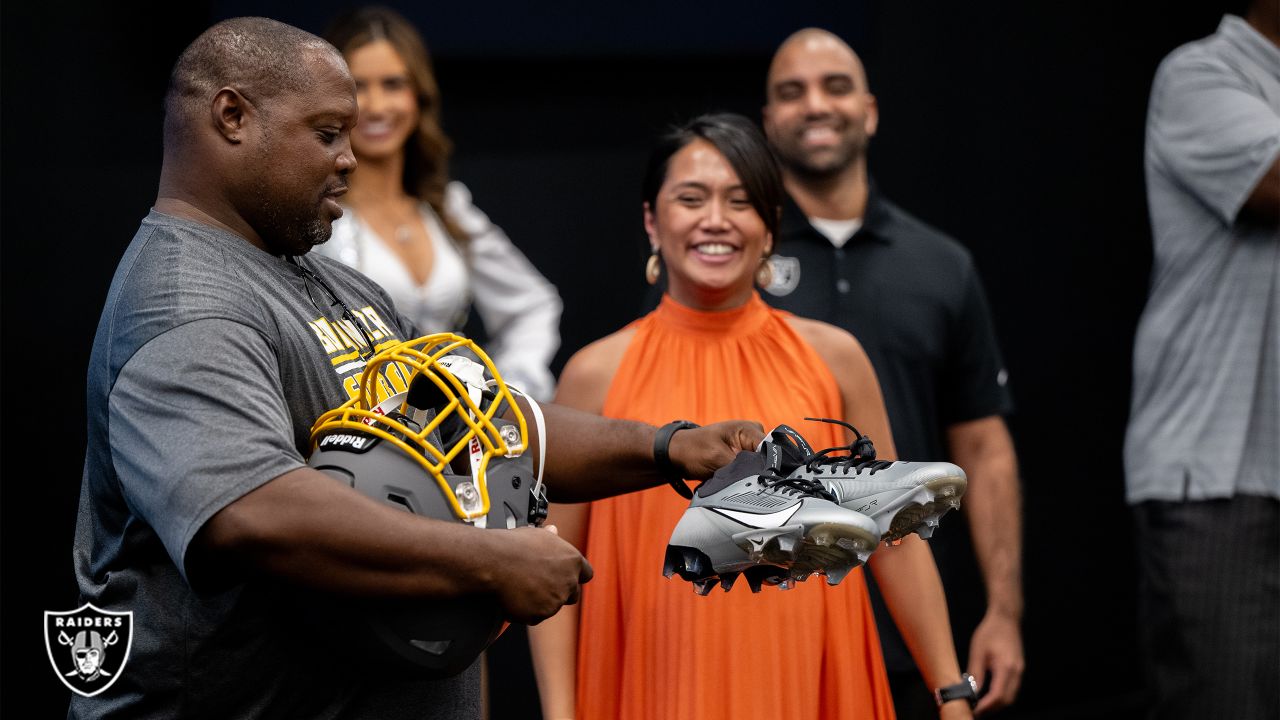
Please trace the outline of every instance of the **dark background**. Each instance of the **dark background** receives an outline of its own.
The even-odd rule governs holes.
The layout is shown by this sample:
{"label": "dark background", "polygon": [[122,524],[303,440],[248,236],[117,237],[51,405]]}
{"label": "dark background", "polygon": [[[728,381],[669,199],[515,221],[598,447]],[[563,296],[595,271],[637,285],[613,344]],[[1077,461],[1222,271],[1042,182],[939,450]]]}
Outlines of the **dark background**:
{"label": "dark background", "polygon": [[[559,289],[566,303],[557,371],[571,352],[634,318],[643,294],[639,182],[648,142],[667,124],[705,110],[731,110],[758,117],[768,59],[777,43],[800,26],[821,25],[847,38],[866,62],[882,121],[871,151],[871,170],[889,196],[971,248],[987,287],[1019,412],[1011,420],[1024,480],[1027,675],[1016,718],[1126,718],[1140,716],[1141,679],[1136,656],[1134,564],[1119,455],[1127,411],[1132,333],[1144,298],[1151,252],[1140,171],[1143,118],[1150,79],[1160,58],[1177,45],[1212,32],[1227,2],[1184,9],[1161,3],[903,3],[850,0],[837,4],[662,2],[645,3],[514,3],[398,4],[422,29],[434,56],[444,99],[445,127],[457,144],[453,173]],[[3,576],[0,671],[4,706],[35,708],[22,716],[59,717],[69,694],[52,674],[43,646],[42,611],[76,608],[70,554],[85,438],[84,375],[94,329],[114,266],[154,198],[161,154],[161,101],[169,68],[183,47],[213,21],[240,14],[265,14],[317,32],[344,3],[181,3],[160,11],[122,4],[6,3],[2,13],[2,214],[3,442],[0,518]],[[509,633],[496,653],[503,692],[493,718],[537,717],[532,681],[518,659],[520,633]]]}

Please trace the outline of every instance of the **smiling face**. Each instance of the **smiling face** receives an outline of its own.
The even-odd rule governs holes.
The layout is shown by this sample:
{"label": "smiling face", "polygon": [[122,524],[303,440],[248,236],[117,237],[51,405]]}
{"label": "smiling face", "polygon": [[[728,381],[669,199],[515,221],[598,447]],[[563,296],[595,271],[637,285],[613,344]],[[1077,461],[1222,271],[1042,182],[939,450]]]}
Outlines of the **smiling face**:
{"label": "smiling face", "polygon": [[768,103],[764,110],[764,128],[782,163],[792,172],[811,177],[828,177],[842,172],[864,157],[870,139],[875,133],[878,121],[875,99],[868,91],[865,73],[858,58],[848,46],[836,37],[820,30],[798,33],[780,48],[770,67],[767,91]]}
{"label": "smiling face", "polygon": [[652,246],[660,250],[668,275],[668,291],[675,300],[689,307],[705,310],[723,310],[740,306],[748,300],[752,291],[755,273],[763,257],[771,251],[772,238],[736,172],[722,153],[708,141],[699,138],[690,142],[669,158],[665,177],[653,204],[645,203],[645,226]]}
{"label": "smiling face", "polygon": [[416,89],[406,62],[388,40],[374,40],[348,53],[347,61],[355,81],[360,115],[359,122],[352,134],[352,145],[357,158],[362,161],[378,161],[403,153],[405,145],[419,124],[421,112]]}

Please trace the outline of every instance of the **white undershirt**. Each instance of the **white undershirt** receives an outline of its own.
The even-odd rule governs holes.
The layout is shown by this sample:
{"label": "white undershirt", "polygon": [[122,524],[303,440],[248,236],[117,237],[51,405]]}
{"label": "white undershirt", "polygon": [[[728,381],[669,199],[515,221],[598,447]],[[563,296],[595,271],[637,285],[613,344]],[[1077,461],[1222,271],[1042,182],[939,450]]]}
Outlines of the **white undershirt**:
{"label": "white undershirt", "polygon": [[810,224],[827,238],[836,248],[840,248],[862,227],[862,219],[858,218],[847,220],[836,220],[823,218],[809,217]]}

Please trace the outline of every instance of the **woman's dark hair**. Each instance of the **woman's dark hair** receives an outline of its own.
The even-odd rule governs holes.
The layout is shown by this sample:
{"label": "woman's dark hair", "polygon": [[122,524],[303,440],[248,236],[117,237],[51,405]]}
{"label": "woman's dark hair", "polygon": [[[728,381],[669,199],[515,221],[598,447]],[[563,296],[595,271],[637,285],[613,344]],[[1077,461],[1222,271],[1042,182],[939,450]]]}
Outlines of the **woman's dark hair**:
{"label": "woman's dark hair", "polygon": [[363,46],[379,40],[387,40],[404,62],[417,98],[420,117],[419,123],[405,148],[405,161],[402,181],[405,192],[428,203],[442,220],[448,233],[457,241],[465,243],[469,238],[444,209],[445,190],[448,183],[448,160],[452,150],[452,143],[443,131],[440,119],[440,92],[423,39],[413,24],[391,8],[380,6],[366,6],[348,12],[336,18],[323,36],[346,57]]}
{"label": "woman's dark hair", "polygon": [[779,166],[762,132],[748,118],[732,113],[703,114],[682,125],[673,128],[661,136],[650,155],[642,186],[643,200],[655,211],[658,192],[666,178],[671,157],[693,141],[701,138],[713,145],[727,160],[741,181],[751,204],[773,237],[776,246],[779,236],[779,225],[784,192]]}

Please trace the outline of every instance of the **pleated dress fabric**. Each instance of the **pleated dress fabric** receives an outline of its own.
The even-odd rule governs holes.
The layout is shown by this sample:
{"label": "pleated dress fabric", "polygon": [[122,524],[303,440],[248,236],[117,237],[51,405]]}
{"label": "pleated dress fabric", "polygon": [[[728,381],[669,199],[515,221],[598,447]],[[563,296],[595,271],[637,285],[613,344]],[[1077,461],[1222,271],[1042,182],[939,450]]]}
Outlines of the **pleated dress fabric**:
{"label": "pleated dress fabric", "polygon": [[[664,554],[671,532],[688,504],[667,486],[592,503],[587,555],[596,572],[582,596],[577,685],[578,718],[585,720],[887,719],[895,716],[861,568],[833,588],[816,575],[786,591],[771,586],[754,595],[742,577],[728,594],[717,586],[708,597],[697,596],[687,581],[662,576]],[[755,294],[745,306],[724,312],[702,312],[682,306],[666,295],[657,310],[631,324],[636,330],[607,394],[603,414],[660,425],[679,418],[702,424],[733,418],[757,420],[767,429],[783,423],[796,427],[818,450],[844,442],[836,426],[803,421],[804,417],[842,418],[842,400],[835,378],[815,350],[788,325],[785,313],[771,309]]]}

